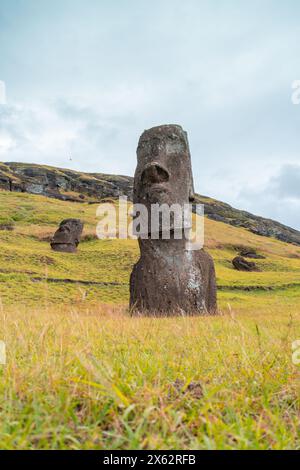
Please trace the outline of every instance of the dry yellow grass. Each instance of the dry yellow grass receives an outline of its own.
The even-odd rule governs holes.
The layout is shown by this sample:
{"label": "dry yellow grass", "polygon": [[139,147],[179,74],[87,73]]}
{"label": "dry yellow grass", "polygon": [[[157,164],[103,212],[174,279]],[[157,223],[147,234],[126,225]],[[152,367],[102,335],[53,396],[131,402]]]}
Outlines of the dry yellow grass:
{"label": "dry yellow grass", "polygon": [[[0,232],[0,296],[2,300],[0,311],[0,339],[6,342],[8,363],[0,368],[0,448],[5,449],[161,449],[300,449],[299,367],[292,360],[292,342],[300,338],[300,248],[254,235],[247,231],[209,220],[205,221],[206,245],[214,258],[220,290],[218,294],[220,313],[219,317],[169,318],[131,318],[127,311],[129,274],[139,252],[135,240],[98,240],[93,237],[97,221],[94,206],[67,203],[26,194],[0,193],[3,220],[14,220],[14,232]],[[45,238],[51,235],[63,217],[80,217],[86,221],[85,237],[76,256],[52,252]],[[239,273],[232,269],[231,261],[238,246],[253,247],[266,256],[266,260],[258,260],[262,273]],[[65,283],[64,278],[100,282],[97,286]],[[61,283],[51,284],[49,278],[61,279]],[[33,277],[43,277],[43,281],[35,282]],[[244,290],[250,287],[258,287],[253,291]]]}
{"label": "dry yellow grass", "polygon": [[[256,315],[236,312],[228,309],[219,317],[172,318],[168,319],[130,318],[121,307],[96,306],[92,309],[62,308],[55,308],[27,310],[19,309],[2,310],[0,336],[7,344],[7,365],[1,367],[0,447],[6,449],[49,449],[78,448],[153,449],[295,449],[300,448],[299,429],[300,408],[299,393],[299,368],[293,364],[291,344],[297,337],[300,327],[300,318],[297,307],[289,312],[265,311]],[[198,386],[196,395],[188,386],[192,381]]]}

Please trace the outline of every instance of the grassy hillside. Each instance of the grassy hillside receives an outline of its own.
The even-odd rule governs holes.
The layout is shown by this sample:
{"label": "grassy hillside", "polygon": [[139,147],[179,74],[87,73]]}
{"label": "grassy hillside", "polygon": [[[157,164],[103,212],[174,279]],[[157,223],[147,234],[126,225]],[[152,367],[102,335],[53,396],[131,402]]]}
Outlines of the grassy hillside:
{"label": "grassy hillside", "polygon": [[[246,230],[207,219],[205,223],[206,247],[215,259],[217,275],[220,317],[154,319],[130,318],[127,311],[129,273],[138,256],[137,242],[133,240],[99,240],[95,238],[96,206],[62,201],[28,194],[0,192],[0,225],[15,227],[12,231],[0,230],[0,340],[5,340],[7,351],[7,364],[0,367],[0,448],[51,448],[97,448],[134,449],[146,448],[223,449],[275,449],[300,448],[299,429],[300,404],[299,393],[299,367],[292,363],[292,342],[300,338],[300,248],[276,240],[255,235]],[[63,254],[50,251],[49,238],[64,217],[79,217],[85,221],[85,232],[77,254]],[[267,258],[257,261],[262,273],[241,273],[232,269],[231,260],[241,247],[252,247]]]}
{"label": "grassy hillside", "polygon": [[[131,267],[138,257],[138,249],[136,240],[98,240],[95,234],[97,222],[96,205],[71,203],[29,194],[0,192],[0,204],[1,208],[0,225],[14,224],[14,231],[0,230],[0,293],[3,304],[9,305],[13,302],[32,304],[42,301],[47,304],[80,302],[85,304],[106,303],[128,304],[128,284]],[[223,223],[205,219],[205,245],[215,259],[218,284],[220,288],[219,299],[221,308],[225,308],[228,302],[243,309],[254,304],[259,308],[278,297],[280,302],[293,303],[300,293],[300,248],[268,238],[255,235],[242,228],[233,227]],[[78,217],[85,221],[85,232],[77,254],[62,254],[51,251],[49,241],[61,220],[67,217]],[[231,261],[241,247],[251,247],[267,257],[263,260],[256,260],[262,271],[258,273],[245,273],[234,271]],[[246,287],[258,289],[249,292]],[[82,281],[76,284],[67,280]],[[256,302],[256,298],[260,298],[260,306]],[[272,288],[272,294],[267,290]]]}
{"label": "grassy hillside", "polygon": [[[69,202],[96,202],[108,198],[116,199],[122,195],[126,195],[131,201],[133,190],[133,178],[129,176],[113,175],[97,173],[84,173],[69,169],[53,167],[44,165],[15,162],[0,163],[0,190],[15,192],[25,192],[31,194],[41,195]],[[263,218],[242,210],[237,209],[221,201],[203,195],[195,194],[195,202],[204,204],[206,216],[213,220],[238,227],[242,227],[257,235],[267,236],[300,246],[300,232],[273,220]]]}

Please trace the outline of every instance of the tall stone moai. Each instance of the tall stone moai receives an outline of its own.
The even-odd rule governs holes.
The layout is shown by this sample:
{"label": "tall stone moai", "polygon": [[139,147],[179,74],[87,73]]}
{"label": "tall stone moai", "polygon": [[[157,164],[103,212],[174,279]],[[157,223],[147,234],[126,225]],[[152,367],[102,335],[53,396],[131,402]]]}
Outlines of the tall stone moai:
{"label": "tall stone moai", "polygon": [[[169,239],[164,238],[161,232],[157,238],[150,235],[150,226],[147,236],[139,237],[140,257],[139,261],[134,265],[130,280],[130,306],[132,313],[148,315],[169,315],[183,314],[190,315],[215,314],[217,310],[215,269],[212,257],[202,249],[190,250],[185,236],[178,237],[178,230],[173,219],[171,219]],[[133,200],[134,204],[144,204],[150,212],[151,205],[155,204],[180,205],[188,204],[194,200],[194,191],[190,152],[186,133],[179,125],[162,125],[145,131],[140,138],[137,150],[137,166],[134,178],[134,187]]]}

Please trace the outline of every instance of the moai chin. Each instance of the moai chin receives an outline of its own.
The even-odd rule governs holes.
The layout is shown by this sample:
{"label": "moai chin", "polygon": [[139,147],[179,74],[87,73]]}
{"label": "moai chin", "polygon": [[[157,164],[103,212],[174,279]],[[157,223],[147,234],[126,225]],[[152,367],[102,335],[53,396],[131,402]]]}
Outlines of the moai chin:
{"label": "moai chin", "polygon": [[[149,315],[161,315],[184,314],[188,315],[215,314],[217,310],[215,270],[212,258],[203,249],[191,251],[187,249],[186,239],[183,235],[179,240],[174,237],[174,228],[171,221],[170,232],[170,239],[145,237],[139,237],[140,257],[139,261],[134,265],[130,280],[130,308],[133,313]],[[134,204],[144,204],[150,212],[151,204],[185,205],[194,200],[194,192],[190,152],[186,133],[179,125],[163,125],[145,131],[140,138],[137,150],[137,166],[134,178],[134,186],[133,199]]]}
{"label": "moai chin", "polygon": [[51,247],[54,251],[72,253],[76,252],[78,244],[79,244],[84,225],[80,219],[64,219],[60,224],[58,229],[55,233],[51,241]]}

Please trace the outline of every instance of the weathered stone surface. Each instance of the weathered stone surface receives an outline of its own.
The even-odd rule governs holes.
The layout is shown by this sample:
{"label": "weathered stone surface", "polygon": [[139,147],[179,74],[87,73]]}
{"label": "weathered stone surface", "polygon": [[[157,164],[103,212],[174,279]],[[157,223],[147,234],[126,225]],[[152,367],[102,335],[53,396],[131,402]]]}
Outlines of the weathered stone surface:
{"label": "weathered stone surface", "polygon": [[139,239],[141,254],[139,261],[134,266],[130,280],[130,305],[133,311],[154,315],[179,314],[193,314],[216,313],[217,306],[216,301],[216,287],[214,263],[210,255],[203,250],[195,251],[186,251],[185,240],[145,240]]}
{"label": "weathered stone surface", "polygon": [[79,244],[84,224],[78,219],[64,219],[60,224],[59,228],[55,233],[51,242],[51,247],[54,251],[72,253],[76,252],[78,244]]}
{"label": "weathered stone surface", "polygon": [[253,262],[248,261],[244,258],[240,256],[236,256],[232,261],[234,268],[240,271],[249,271],[247,272],[256,271],[260,271],[260,270],[257,265]]}
{"label": "weathered stone surface", "polygon": [[[132,272],[130,282],[130,306],[133,312],[151,315],[194,314],[216,313],[216,286],[214,265],[211,257],[203,250],[188,251],[184,236],[180,239],[175,239],[173,222],[171,220],[170,233],[170,239],[162,239],[161,234],[159,239],[155,240],[149,236],[145,239],[139,237],[139,243],[141,255]],[[150,213],[151,204],[178,204],[182,206],[189,203],[194,197],[193,182],[190,153],[186,134],[180,126],[166,125],[153,128],[143,133],[140,139],[137,151],[138,161],[134,181],[133,202],[145,205]]]}

